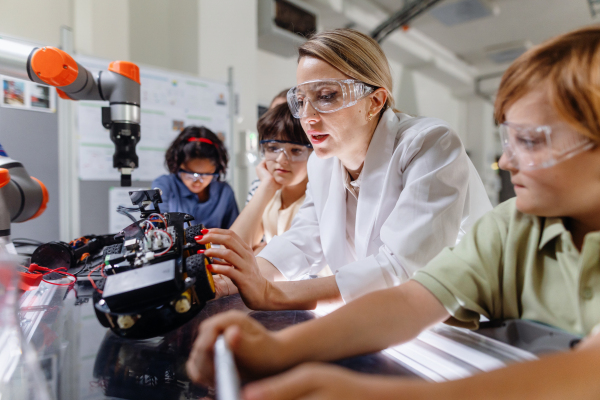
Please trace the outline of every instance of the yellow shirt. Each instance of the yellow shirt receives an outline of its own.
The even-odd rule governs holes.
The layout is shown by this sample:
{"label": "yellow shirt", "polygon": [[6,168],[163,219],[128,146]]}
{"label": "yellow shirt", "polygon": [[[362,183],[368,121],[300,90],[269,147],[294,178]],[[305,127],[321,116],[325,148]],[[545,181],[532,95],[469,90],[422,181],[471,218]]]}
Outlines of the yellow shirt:
{"label": "yellow shirt", "polygon": [[509,319],[518,318],[532,320],[554,326],[578,335],[587,335],[600,321],[600,232],[592,232],[586,235],[581,253],[575,247],[570,233],[565,227],[561,218],[543,218],[518,212],[514,198],[500,205],[480,219],[456,247],[445,249],[412,277],[433,293],[453,317],[449,323],[477,329],[480,314],[490,319]]}
{"label": "yellow shirt", "polygon": [[300,198],[286,208],[281,210],[281,190],[278,190],[265,209],[263,213],[262,221],[266,243],[268,243],[274,236],[279,235],[290,229],[294,217],[300,208],[304,201],[305,195]]}

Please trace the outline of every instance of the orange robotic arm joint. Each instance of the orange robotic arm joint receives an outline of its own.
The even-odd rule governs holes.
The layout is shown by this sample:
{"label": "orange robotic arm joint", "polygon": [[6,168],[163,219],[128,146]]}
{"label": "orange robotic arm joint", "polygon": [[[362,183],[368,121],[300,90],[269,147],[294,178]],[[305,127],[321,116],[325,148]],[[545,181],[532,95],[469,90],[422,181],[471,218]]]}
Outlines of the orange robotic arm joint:
{"label": "orange robotic arm joint", "polygon": [[69,85],[76,81],[79,71],[78,65],[75,60],[68,54],[60,49],[48,46],[37,50],[32,54],[30,62],[33,73],[44,82],[50,85],[60,87]]}

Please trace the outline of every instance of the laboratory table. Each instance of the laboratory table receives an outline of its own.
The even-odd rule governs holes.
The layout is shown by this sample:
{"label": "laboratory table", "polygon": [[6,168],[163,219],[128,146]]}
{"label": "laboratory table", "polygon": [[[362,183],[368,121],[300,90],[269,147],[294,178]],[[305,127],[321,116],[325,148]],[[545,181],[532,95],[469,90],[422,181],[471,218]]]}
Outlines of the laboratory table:
{"label": "laboratory table", "polygon": [[[91,298],[84,293],[78,293],[77,299],[73,290],[65,296],[67,288],[45,285],[35,292],[27,292],[21,299],[21,325],[26,339],[32,343],[40,358],[43,371],[55,397],[60,400],[81,399],[214,399],[214,390],[191,383],[186,375],[185,364],[198,331],[199,323],[213,315],[229,310],[240,310],[255,318],[272,331],[315,318],[315,314],[309,311],[279,311],[269,312],[248,310],[238,294],[209,302],[201,312],[190,322],[164,336],[143,340],[136,340],[121,338],[99,323],[94,312]],[[413,372],[381,353],[339,360],[336,364],[361,372],[401,376],[415,376]]]}
{"label": "laboratory table", "polygon": [[[239,310],[255,318],[269,330],[277,330],[315,318],[317,314],[311,311],[254,311],[247,309],[238,294],[209,302],[193,320],[164,336],[143,340],[123,339],[98,323],[91,299],[91,287],[80,286],[75,290],[43,283],[38,289],[22,294],[19,304],[19,319],[24,338],[35,349],[52,397],[60,400],[83,399],[213,399],[215,394],[212,389],[192,384],[186,375],[185,364],[201,321],[226,310]],[[334,363],[355,371],[375,374],[423,378],[432,381],[441,381],[460,378],[502,367],[511,363],[535,359],[540,354],[567,349],[577,341],[577,337],[527,321],[508,321],[498,324],[489,324],[477,333],[440,324],[424,332],[412,341],[377,353],[340,360]]]}

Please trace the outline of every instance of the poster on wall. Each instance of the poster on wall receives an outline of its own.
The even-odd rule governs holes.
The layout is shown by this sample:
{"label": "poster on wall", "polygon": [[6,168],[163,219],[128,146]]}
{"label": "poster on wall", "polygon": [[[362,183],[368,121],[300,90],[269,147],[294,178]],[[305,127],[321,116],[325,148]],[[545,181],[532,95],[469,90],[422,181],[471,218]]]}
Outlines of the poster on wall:
{"label": "poster on wall", "polygon": [[[139,168],[133,171],[132,177],[133,181],[150,181],[167,172],[164,158],[166,149],[184,127],[192,125],[208,127],[224,141],[226,146],[231,149],[231,135],[229,127],[228,86],[224,83],[206,80],[191,76],[147,67],[140,67],[141,95],[141,119],[140,123],[141,139],[136,148],[139,159]],[[119,171],[112,168],[112,156],[114,152],[114,145],[110,140],[109,131],[101,125],[101,107],[108,106],[106,102],[80,101],[77,108],[79,147],[79,177],[83,180],[120,180]],[[88,57],[78,56],[77,61],[94,73],[108,68],[109,62]]]}
{"label": "poster on wall", "polygon": [[56,112],[56,92],[54,88],[36,83],[0,75],[0,106],[3,107],[45,112]]}

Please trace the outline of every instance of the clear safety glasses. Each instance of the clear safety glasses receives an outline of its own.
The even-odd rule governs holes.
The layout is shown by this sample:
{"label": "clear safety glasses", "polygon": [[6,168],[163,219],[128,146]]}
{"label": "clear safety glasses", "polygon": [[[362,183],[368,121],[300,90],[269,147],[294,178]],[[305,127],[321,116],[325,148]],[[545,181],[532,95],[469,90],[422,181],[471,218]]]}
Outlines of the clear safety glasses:
{"label": "clear safety glasses", "polygon": [[505,122],[499,128],[504,152],[510,161],[517,164],[520,170],[531,170],[547,168],[592,148],[594,144],[590,139],[578,133],[566,124],[547,126],[537,126],[523,125]]}
{"label": "clear safety glasses", "polygon": [[346,80],[325,79],[306,82],[290,89],[287,94],[287,101],[292,114],[296,119],[305,116],[306,110],[306,106],[310,103],[313,108],[320,113],[331,113],[356,104],[362,98],[373,92],[375,88],[367,84],[357,80],[348,79]]}
{"label": "clear safety glasses", "polygon": [[182,181],[187,182],[198,182],[204,183],[205,181],[209,181],[215,178],[219,178],[219,173],[196,173],[182,169],[179,168],[178,175]]}
{"label": "clear safety glasses", "polygon": [[264,158],[268,161],[273,161],[277,159],[282,152],[290,162],[307,161],[312,151],[312,146],[309,144],[305,144],[287,141],[271,140],[260,141],[261,149]]}

